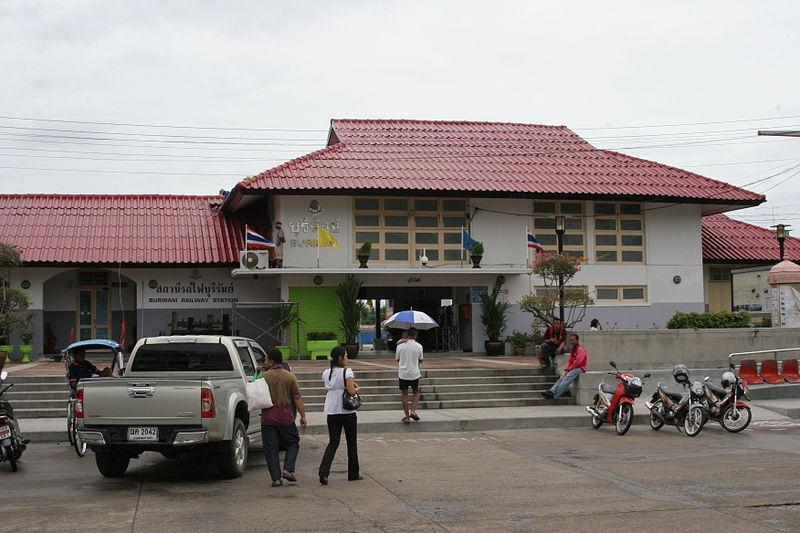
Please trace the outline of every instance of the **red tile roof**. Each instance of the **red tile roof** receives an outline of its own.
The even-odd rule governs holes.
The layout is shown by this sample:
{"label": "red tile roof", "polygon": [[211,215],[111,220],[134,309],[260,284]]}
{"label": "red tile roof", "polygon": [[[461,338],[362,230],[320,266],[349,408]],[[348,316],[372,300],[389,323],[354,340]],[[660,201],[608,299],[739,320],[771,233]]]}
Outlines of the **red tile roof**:
{"label": "red tile roof", "polygon": [[111,195],[76,195],[12,194],[0,196],[0,241],[16,245],[21,249],[23,260],[27,263],[47,262],[54,263],[199,264],[228,264],[238,262],[238,251],[243,245],[242,230],[234,220],[218,215],[215,208],[223,201],[221,196]]}
{"label": "red tile roof", "polygon": [[332,120],[327,147],[241,181],[234,191],[235,195],[246,189],[290,192],[300,190],[359,190],[363,192],[393,190],[480,193],[495,195],[629,197],[697,202],[754,205],[764,202],[764,196],[676,168],[611,151],[597,149],[566,127],[488,122],[454,122],[407,120]]}
{"label": "red tile roof", "polygon": [[[702,244],[704,261],[719,262],[777,262],[779,258],[779,248],[775,230],[753,225],[732,219],[723,214],[707,216],[702,218]],[[785,259],[800,260],[800,238],[787,237],[785,243]]]}

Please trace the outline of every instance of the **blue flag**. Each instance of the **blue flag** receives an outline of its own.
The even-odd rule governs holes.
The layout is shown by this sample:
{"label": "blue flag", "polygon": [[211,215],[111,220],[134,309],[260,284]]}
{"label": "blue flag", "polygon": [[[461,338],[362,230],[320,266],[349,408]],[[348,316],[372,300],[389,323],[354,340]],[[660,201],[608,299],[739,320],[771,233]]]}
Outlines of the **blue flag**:
{"label": "blue flag", "polygon": [[462,233],[463,249],[470,251],[478,242],[470,236],[466,229],[462,229]]}

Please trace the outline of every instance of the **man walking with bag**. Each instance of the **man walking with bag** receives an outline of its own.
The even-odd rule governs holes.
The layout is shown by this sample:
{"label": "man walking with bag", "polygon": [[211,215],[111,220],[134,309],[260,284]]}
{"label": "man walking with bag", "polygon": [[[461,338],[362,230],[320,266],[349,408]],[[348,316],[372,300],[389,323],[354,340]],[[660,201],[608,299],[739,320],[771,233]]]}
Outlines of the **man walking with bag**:
{"label": "man walking with bag", "polygon": [[[300,415],[300,426],[305,429],[307,425],[306,415],[297,377],[282,366],[282,353],[275,348],[267,352],[268,369],[263,376],[268,386],[273,406],[262,410],[261,422],[263,449],[273,488],[283,484],[282,478],[296,483],[295,464],[299,451],[299,434],[295,422],[295,409]],[[286,449],[283,472],[280,465],[279,449],[282,442]]]}

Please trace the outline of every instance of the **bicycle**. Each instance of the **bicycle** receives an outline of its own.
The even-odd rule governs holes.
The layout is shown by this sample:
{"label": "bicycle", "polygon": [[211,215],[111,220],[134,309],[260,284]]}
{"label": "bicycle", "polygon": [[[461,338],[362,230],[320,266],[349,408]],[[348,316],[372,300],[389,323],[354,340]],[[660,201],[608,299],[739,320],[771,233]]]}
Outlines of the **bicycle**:
{"label": "bicycle", "polygon": [[[67,406],[67,433],[69,442],[79,457],[83,457],[85,454],[87,449],[87,445],[80,437],[77,431],[77,421],[75,415],[75,399],[70,396]],[[72,357],[68,350],[64,350],[62,354],[62,361],[68,371],[69,367],[72,362]],[[66,378],[69,378],[68,372]]]}
{"label": "bicycle", "polygon": [[79,457],[83,457],[87,450],[87,444],[80,436],[77,430],[77,421],[75,415],[75,399],[70,398],[67,408],[67,431],[70,444],[74,449],[76,453]]}

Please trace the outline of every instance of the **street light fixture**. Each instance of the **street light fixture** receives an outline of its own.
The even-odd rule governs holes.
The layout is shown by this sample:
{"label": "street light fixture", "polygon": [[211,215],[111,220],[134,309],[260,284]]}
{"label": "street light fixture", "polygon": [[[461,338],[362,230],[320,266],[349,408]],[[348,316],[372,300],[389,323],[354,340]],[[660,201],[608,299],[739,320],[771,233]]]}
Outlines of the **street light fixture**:
{"label": "street light fixture", "polygon": [[[565,233],[565,219],[564,215],[557,215],[555,218],[555,229],[557,237],[557,251],[559,255],[563,255],[563,237]],[[559,317],[563,325],[564,322],[564,301],[563,274],[559,274],[558,277],[559,288],[558,292],[559,302]]]}
{"label": "street light fixture", "polygon": [[782,224],[778,224],[770,227],[776,228],[776,234],[779,245],[779,257],[780,261],[784,261],[785,249],[786,228],[791,227],[788,225]]}

